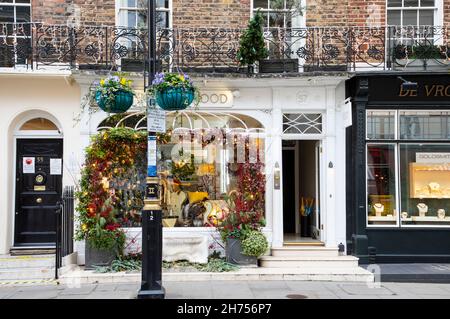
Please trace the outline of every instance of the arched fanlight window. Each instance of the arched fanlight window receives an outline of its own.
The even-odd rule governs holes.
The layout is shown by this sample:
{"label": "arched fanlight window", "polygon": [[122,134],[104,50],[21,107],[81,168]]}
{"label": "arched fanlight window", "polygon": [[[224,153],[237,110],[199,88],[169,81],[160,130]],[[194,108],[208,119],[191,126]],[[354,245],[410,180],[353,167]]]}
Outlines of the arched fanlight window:
{"label": "arched fanlight window", "polygon": [[45,118],[37,117],[39,118],[34,118],[25,122],[19,129],[21,131],[32,131],[30,130],[37,131],[58,131],[58,127],[51,121]]}

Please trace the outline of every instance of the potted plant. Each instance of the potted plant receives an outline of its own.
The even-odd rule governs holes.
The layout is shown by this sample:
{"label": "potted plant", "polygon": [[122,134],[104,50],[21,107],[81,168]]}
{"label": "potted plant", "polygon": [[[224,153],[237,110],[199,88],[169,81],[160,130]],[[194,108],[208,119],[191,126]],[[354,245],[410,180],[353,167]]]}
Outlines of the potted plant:
{"label": "potted plant", "polygon": [[106,112],[111,113],[121,113],[125,112],[130,108],[133,103],[133,98],[134,94],[131,85],[132,81],[125,78],[119,75],[113,75],[115,76],[110,76],[95,83],[93,89],[95,92],[95,100],[100,109]]}
{"label": "potted plant", "polygon": [[248,66],[248,73],[254,73],[254,66],[257,61],[260,61],[268,57],[268,51],[265,42],[263,32],[263,25],[264,21],[261,14],[258,10],[254,17],[250,20],[247,28],[242,35],[240,39],[240,45],[237,54],[237,58],[240,64]]}
{"label": "potted plant", "polygon": [[164,110],[171,111],[181,110],[185,109],[193,103],[198,104],[200,100],[199,90],[198,89],[188,75],[176,73],[157,73],[150,89],[150,94],[156,99],[156,103]]}
{"label": "potted plant", "polygon": [[[231,206],[229,212],[225,213],[224,217],[218,228],[222,239],[225,244],[225,250],[227,262],[240,265],[257,265],[257,259],[262,253],[254,247],[261,245],[260,239],[254,237],[256,233],[261,233],[261,229],[265,224],[265,220],[261,213],[253,212],[240,212],[235,210],[232,204],[228,204]],[[256,239],[259,243],[254,243]],[[245,243],[243,248],[244,241]]]}
{"label": "potted plant", "polygon": [[399,45],[394,46],[393,51],[394,67],[399,68],[407,68],[411,70],[441,70],[446,67],[450,66],[450,47],[443,45],[424,44],[408,45],[399,44]]}

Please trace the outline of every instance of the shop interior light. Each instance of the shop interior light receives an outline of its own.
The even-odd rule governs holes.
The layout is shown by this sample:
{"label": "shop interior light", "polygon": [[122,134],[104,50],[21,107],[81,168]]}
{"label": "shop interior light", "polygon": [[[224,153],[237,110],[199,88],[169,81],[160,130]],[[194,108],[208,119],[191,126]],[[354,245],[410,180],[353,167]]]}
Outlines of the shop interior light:
{"label": "shop interior light", "polygon": [[412,90],[417,90],[418,86],[417,82],[415,82],[409,81],[400,76],[398,76],[398,80],[399,78],[402,82],[401,87],[403,91]]}

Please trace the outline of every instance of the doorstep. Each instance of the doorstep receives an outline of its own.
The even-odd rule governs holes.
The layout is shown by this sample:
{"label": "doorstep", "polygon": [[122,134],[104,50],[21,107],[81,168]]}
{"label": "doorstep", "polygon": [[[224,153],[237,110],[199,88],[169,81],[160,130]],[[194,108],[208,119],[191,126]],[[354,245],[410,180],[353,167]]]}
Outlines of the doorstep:
{"label": "doorstep", "polygon": [[[360,267],[344,268],[320,268],[312,269],[290,268],[274,268],[259,267],[255,268],[241,268],[237,271],[223,272],[203,272],[163,271],[162,278],[163,281],[203,281],[252,280],[285,280],[308,281],[370,282],[374,282],[374,275],[370,272]],[[141,282],[141,272],[96,273],[92,270],[88,270],[74,265],[71,269],[67,269],[60,275],[59,282],[60,284],[74,285],[90,283],[116,283]]]}

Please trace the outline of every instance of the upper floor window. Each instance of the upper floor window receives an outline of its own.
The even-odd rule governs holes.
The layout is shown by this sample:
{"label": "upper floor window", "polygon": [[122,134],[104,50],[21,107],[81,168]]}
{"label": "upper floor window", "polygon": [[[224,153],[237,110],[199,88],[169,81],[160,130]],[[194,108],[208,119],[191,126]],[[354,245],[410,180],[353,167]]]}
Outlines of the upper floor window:
{"label": "upper floor window", "polygon": [[[147,28],[147,0],[118,0],[118,25],[120,26],[132,28]],[[157,28],[170,28],[170,5],[169,0],[156,0],[156,20]]]}
{"label": "upper floor window", "polygon": [[302,27],[301,18],[303,14],[302,0],[253,0],[253,13],[259,10],[261,13],[265,21],[265,27],[276,27],[283,28]]}
{"label": "upper floor window", "polygon": [[393,26],[413,26],[417,27],[424,26],[433,26],[438,24],[438,14],[440,13],[442,5],[442,0],[387,0],[387,24]]}
{"label": "upper floor window", "polygon": [[31,7],[30,0],[0,0],[0,23],[22,23],[31,22]]}

